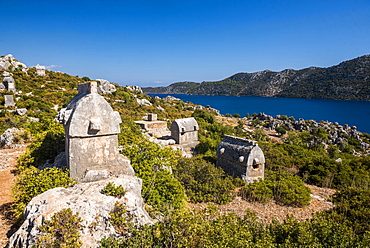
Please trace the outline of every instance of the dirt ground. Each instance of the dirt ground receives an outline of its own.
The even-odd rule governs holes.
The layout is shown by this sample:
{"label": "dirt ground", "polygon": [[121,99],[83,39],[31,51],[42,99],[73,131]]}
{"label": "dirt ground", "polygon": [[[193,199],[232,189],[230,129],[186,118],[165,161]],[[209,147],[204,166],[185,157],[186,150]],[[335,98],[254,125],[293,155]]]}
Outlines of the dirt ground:
{"label": "dirt ground", "polygon": [[14,221],[11,217],[10,206],[11,208],[12,200],[11,189],[14,184],[15,180],[16,166],[16,161],[19,156],[25,151],[26,145],[13,149],[0,149],[0,247],[4,247],[8,241],[8,236],[14,232],[14,228],[12,228]]}
{"label": "dirt ground", "polygon": [[[244,201],[241,197],[237,197],[231,202],[225,205],[216,205],[221,213],[228,213],[232,212],[240,216],[245,215],[247,209],[257,214],[258,219],[262,222],[267,223],[271,223],[272,219],[275,219],[281,222],[287,218],[288,216],[293,215],[297,220],[301,221],[308,220],[312,218],[314,213],[320,211],[327,210],[335,206],[329,201],[331,195],[335,194],[335,190],[327,188],[322,188],[310,185],[305,185],[310,188],[311,188],[312,192],[310,205],[300,208],[294,207],[290,207],[279,205],[272,201],[266,204],[262,203],[254,202],[250,202]],[[189,204],[190,208],[195,210],[199,210],[203,209],[207,207],[207,203],[201,203],[197,204]]]}

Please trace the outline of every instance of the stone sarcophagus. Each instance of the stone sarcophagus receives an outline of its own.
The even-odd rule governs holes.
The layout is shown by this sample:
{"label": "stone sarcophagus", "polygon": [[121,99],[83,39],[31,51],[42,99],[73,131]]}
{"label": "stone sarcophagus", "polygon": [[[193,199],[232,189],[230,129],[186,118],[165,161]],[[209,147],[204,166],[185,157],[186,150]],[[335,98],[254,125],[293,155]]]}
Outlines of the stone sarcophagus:
{"label": "stone sarcophagus", "polygon": [[66,136],[66,152],[67,164],[70,170],[70,176],[81,182],[95,181],[119,174],[126,174],[133,175],[134,173],[129,160],[118,152],[118,134],[120,131],[121,118],[118,112],[114,111],[107,101],[102,96],[97,93],[97,85],[95,81],[90,83],[80,84],[78,87],[78,93],[70,102],[65,109],[60,110],[57,118],[64,125]]}
{"label": "stone sarcophagus", "polygon": [[245,181],[249,183],[260,178],[264,179],[265,158],[263,152],[256,142],[251,140],[239,138],[233,136],[225,135],[224,138],[218,146],[217,151],[217,165],[223,168],[228,174],[233,176],[240,177]]}
{"label": "stone sarcophagus", "polygon": [[191,118],[177,119],[172,122],[170,129],[171,133],[171,137],[175,140],[177,144],[181,144],[188,143],[197,142],[198,140],[198,133],[199,127],[197,121],[192,116]]}

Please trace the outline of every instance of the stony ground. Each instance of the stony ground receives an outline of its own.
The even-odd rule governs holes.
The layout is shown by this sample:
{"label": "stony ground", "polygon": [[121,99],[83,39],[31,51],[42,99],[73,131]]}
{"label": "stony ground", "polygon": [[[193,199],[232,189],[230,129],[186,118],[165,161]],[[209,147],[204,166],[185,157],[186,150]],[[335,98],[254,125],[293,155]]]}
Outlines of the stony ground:
{"label": "stony ground", "polygon": [[25,151],[26,146],[22,146],[15,149],[0,149],[0,247],[5,246],[8,240],[7,234],[8,235],[15,231],[12,228],[14,221],[11,217],[10,207],[12,203],[11,189],[13,185],[15,180],[16,166],[16,161],[19,156]]}

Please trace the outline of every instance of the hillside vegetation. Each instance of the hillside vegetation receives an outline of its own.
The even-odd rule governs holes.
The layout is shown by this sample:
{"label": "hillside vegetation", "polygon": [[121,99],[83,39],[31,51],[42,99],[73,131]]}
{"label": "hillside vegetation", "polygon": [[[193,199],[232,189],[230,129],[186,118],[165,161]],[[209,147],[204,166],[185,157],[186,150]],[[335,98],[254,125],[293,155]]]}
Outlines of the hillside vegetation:
{"label": "hillside vegetation", "polygon": [[274,72],[269,70],[253,73],[239,73],[220,81],[196,83],[192,82],[185,82],[175,83],[165,87],[151,87],[143,88],[145,93],[187,94],[194,95],[221,95],[244,96],[279,97],[306,98],[334,99],[349,100],[370,100],[370,55],[365,55],[352,60],[346,61],[334,66],[326,68],[312,67],[300,70],[287,69],[280,72]]}
{"label": "hillside vegetation", "polygon": [[[102,237],[101,247],[366,247],[370,240],[370,157],[366,155],[367,151],[349,137],[345,143],[328,145],[324,142],[329,131],[318,129],[288,131],[280,136],[281,142],[273,143],[266,133],[267,122],[262,122],[255,116],[242,118],[230,117],[230,123],[219,117],[212,111],[203,107],[180,101],[159,99],[116,85],[117,92],[103,95],[114,109],[120,112],[122,119],[119,143],[122,147],[122,153],[130,159],[137,176],[143,180],[142,195],[147,205],[147,211],[158,220],[155,225],[139,227],[129,224],[122,208],[111,219],[118,225],[117,230],[125,230],[120,237]],[[26,73],[18,69],[13,72],[18,93],[15,95],[17,108],[24,107],[28,109],[26,116],[20,116],[11,111],[14,107],[5,108],[0,104],[1,121],[0,126],[1,132],[10,127],[17,127],[29,135],[18,142],[31,142],[26,152],[19,158],[17,182],[14,191],[15,200],[14,213],[21,223],[22,210],[34,196],[54,187],[68,187],[76,182],[68,178],[68,172],[57,169],[47,169],[41,170],[37,168],[48,160],[52,161],[58,153],[64,150],[64,136],[63,127],[54,120],[58,110],[65,106],[76,93],[77,84],[91,80],[58,72],[47,71],[44,77],[35,75],[35,71],[33,67]],[[282,222],[274,221],[270,224],[260,222],[253,213],[246,209],[246,214],[241,217],[234,214],[222,214],[212,205],[202,211],[190,211],[187,207],[187,202],[224,204],[232,201],[236,194],[236,187],[242,187],[241,196],[248,201],[268,202],[273,201],[281,205],[295,207],[299,212],[301,207],[310,204],[310,190],[304,183],[333,188],[337,191],[332,200],[336,206],[330,210],[319,213],[310,220],[299,222],[291,217]],[[215,166],[217,146],[225,134],[257,140],[266,157],[266,180],[247,186],[241,179],[229,177],[220,168]],[[141,119],[147,113],[157,113],[160,119],[165,120],[170,124],[175,118],[195,117],[199,124],[200,130],[199,134],[200,144],[196,147],[198,155],[192,158],[181,158],[177,152],[150,142],[143,136],[134,121]],[[152,106],[140,105],[136,99],[147,99]],[[370,145],[370,135],[362,134],[362,141]],[[173,171],[154,169],[171,166]],[[14,93],[3,91],[0,96]],[[79,222],[75,212],[72,219]]]}

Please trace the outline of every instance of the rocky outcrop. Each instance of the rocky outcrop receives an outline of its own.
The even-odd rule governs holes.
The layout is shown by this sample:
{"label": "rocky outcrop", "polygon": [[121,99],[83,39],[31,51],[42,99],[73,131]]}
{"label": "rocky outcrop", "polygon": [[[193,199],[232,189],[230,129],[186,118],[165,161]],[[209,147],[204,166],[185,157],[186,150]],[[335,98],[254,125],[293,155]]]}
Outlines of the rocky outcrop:
{"label": "rocky outcrop", "polygon": [[145,99],[137,99],[139,98],[136,99],[138,104],[142,106],[152,106],[152,104],[149,100]]}
{"label": "rocky outcrop", "polygon": [[103,79],[96,79],[97,82],[99,82],[98,88],[97,88],[99,93],[104,94],[110,94],[116,91],[116,89],[114,85],[107,80]]}
{"label": "rocky outcrop", "polygon": [[57,155],[53,161],[49,161],[49,160],[44,164],[39,166],[38,169],[42,170],[46,168],[51,168],[55,167],[61,169],[65,169],[69,168],[67,166],[66,154],[65,152],[61,152],[61,153]]}
{"label": "rocky outcrop", "polygon": [[350,127],[349,125],[345,124],[343,126],[336,122],[334,123],[326,121],[318,122],[314,120],[305,120],[301,118],[297,120],[283,116],[278,115],[274,118],[271,116],[261,113],[252,118],[261,121],[260,125],[262,125],[270,130],[276,131],[277,127],[284,127],[285,130],[290,131],[308,132],[314,136],[311,140],[308,146],[315,146],[324,144],[324,146],[332,144],[341,146],[346,143],[348,143],[349,139],[354,139],[358,141],[360,146],[366,153],[370,153],[370,144],[364,140],[364,138],[361,132],[357,131],[357,127],[355,126]]}
{"label": "rocky outcrop", "polygon": [[131,86],[127,85],[126,88],[133,92],[139,93],[143,93],[142,89],[140,88],[142,87],[136,86]]}
{"label": "rocky outcrop", "polygon": [[22,71],[27,72],[28,68],[25,64],[20,62],[13,57],[13,55],[9,54],[8,55],[0,57],[0,70],[9,70],[10,68],[13,70],[17,68],[21,68]]}
{"label": "rocky outcrop", "polygon": [[9,149],[16,148],[19,141],[19,136],[23,134],[24,132],[21,130],[17,128],[10,128],[4,131],[4,132],[0,137],[0,147],[5,149]]}
{"label": "rocky outcrop", "polygon": [[[144,209],[144,204],[141,195],[141,180],[134,176],[124,175],[118,177],[96,182],[84,183],[78,184],[70,188],[55,188],[47,191],[33,198],[26,208],[24,214],[25,219],[19,230],[12,235],[9,240],[9,247],[17,247],[21,248],[32,247],[37,239],[42,234],[39,228],[46,220],[50,220],[51,216],[63,209],[69,208],[83,220],[82,227],[79,231],[81,235],[82,247],[87,248],[99,247],[99,242],[104,236],[109,237],[119,237],[120,234],[116,232],[113,226],[110,222],[110,213],[114,211],[116,202],[122,203],[127,211],[128,216],[132,217],[131,221],[137,225],[152,224],[153,221]],[[123,198],[119,198],[105,195],[101,193],[102,189],[110,182],[112,182],[116,185],[122,185],[126,192]]]}

